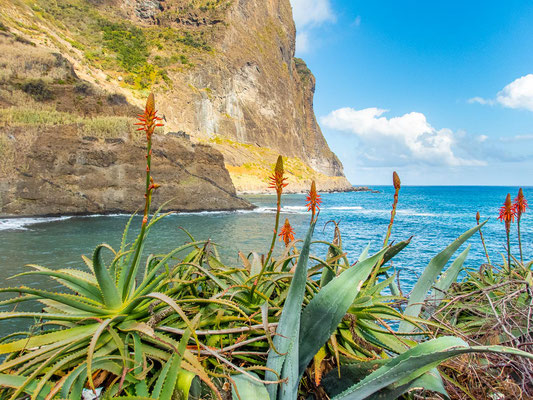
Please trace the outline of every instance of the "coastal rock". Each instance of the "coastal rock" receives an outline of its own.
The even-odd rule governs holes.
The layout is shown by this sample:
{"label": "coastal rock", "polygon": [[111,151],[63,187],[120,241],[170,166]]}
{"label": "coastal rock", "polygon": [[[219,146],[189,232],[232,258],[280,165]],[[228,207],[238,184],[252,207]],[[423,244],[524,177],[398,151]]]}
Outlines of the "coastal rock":
{"label": "coastal rock", "polygon": [[[74,129],[66,130],[58,136],[55,128],[48,128],[40,133],[39,139],[30,144],[24,163],[18,163],[17,173],[0,179],[0,215],[5,216],[19,216],[125,212],[132,213],[144,206],[145,164],[145,149],[142,142],[132,140],[111,142],[102,140],[88,141],[78,136]],[[154,208],[168,201],[164,209],[184,211],[247,209],[251,208],[250,204],[237,197],[229,175],[224,166],[222,154],[208,146],[195,146],[172,136],[154,136],[153,167],[154,180],[163,184],[156,192],[153,199]],[[17,131],[14,138],[25,136],[23,132]]]}

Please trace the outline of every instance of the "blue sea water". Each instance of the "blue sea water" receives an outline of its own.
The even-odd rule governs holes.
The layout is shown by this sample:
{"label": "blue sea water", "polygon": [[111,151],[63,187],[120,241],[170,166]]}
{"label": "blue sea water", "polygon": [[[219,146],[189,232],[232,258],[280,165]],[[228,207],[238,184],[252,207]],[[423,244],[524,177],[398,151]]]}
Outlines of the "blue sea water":
{"label": "blue sea water", "polygon": [[[509,192],[514,199],[518,191],[518,187],[469,187],[465,186],[445,187],[406,187],[401,188],[397,213],[390,240],[399,241],[414,236],[410,245],[394,258],[393,266],[398,271],[404,292],[408,292],[430,259],[465,231],[476,225],[475,215],[479,210],[482,220],[489,219],[483,231],[491,259],[495,265],[502,264],[502,256],[505,252],[505,231],[503,223],[497,220],[498,210]],[[24,265],[29,263],[40,264],[51,268],[84,267],[81,255],[91,256],[93,248],[101,242],[119,246],[123,229],[129,217],[125,215],[47,218],[25,218],[0,220],[0,286],[17,286],[22,284],[42,288],[55,289],[58,285],[44,278],[27,277],[7,278],[26,270]],[[266,253],[272,236],[275,212],[275,196],[271,195],[246,196],[257,208],[253,211],[176,214],[164,218],[152,231],[146,248],[155,253],[167,252],[189,240],[182,228],[187,230],[197,239],[209,239],[220,245],[219,250],[226,263],[240,265],[237,251]],[[333,225],[325,222],[332,220],[340,222],[344,250],[351,262],[355,261],[363,249],[370,243],[371,253],[381,248],[390,218],[394,189],[388,186],[372,187],[380,192],[322,193],[323,202],[314,238],[318,240],[332,240]],[[297,238],[303,238],[308,227],[310,216],[305,206],[305,195],[283,195],[282,223],[287,217],[295,229]],[[524,259],[533,259],[533,210],[528,209],[521,222]],[[486,260],[478,234],[468,241],[472,248],[464,266],[477,269]],[[519,256],[516,234],[516,223],[512,227],[511,244],[513,255]],[[10,322],[0,321],[0,332],[15,329]],[[325,246],[317,245],[311,251],[319,256],[326,252]],[[533,203],[533,187],[526,187],[523,194]],[[138,228],[141,222],[138,216],[132,225]],[[283,245],[277,242],[278,250]]]}

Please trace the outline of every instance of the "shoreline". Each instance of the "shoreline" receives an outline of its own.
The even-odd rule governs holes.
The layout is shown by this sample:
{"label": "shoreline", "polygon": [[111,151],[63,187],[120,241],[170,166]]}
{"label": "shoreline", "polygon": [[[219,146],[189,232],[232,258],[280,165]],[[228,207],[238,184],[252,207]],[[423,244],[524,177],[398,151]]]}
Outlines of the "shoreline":
{"label": "shoreline", "polygon": [[[352,186],[354,187],[344,189],[320,190],[316,191],[319,193],[337,193],[358,192],[362,192],[379,193],[381,191],[370,188],[366,186]],[[272,190],[259,190],[257,191],[251,190],[247,191],[238,191],[237,194],[238,196],[245,195],[273,195]],[[284,190],[284,194],[307,194],[308,192],[307,190],[299,191]]]}
{"label": "shoreline", "polygon": [[[112,211],[96,212],[95,213],[89,212],[66,213],[64,214],[59,213],[39,214],[2,215],[0,215],[0,219],[5,219],[38,218],[66,218],[87,217],[110,216],[132,216],[135,212],[124,210],[110,210]],[[161,210],[160,215],[165,213],[178,214],[214,213],[227,212],[252,211],[258,207],[250,203],[250,207],[234,208],[206,209],[195,209],[191,210],[177,209],[171,209]],[[137,215],[142,216],[138,211]],[[153,213],[149,214],[153,216]]]}

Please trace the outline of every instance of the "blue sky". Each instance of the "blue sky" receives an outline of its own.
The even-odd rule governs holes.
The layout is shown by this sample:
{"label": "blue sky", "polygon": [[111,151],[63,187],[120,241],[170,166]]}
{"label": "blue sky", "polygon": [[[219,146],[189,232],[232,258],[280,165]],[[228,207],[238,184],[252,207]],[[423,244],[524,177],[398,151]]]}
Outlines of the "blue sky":
{"label": "blue sky", "polygon": [[315,112],[328,142],[344,164],[347,177],[355,184],[390,184],[392,171],[397,170],[404,183],[415,185],[533,185],[533,2],[528,0],[484,1],[410,1],[291,0],[297,29],[297,55],[305,60],[317,78]]}

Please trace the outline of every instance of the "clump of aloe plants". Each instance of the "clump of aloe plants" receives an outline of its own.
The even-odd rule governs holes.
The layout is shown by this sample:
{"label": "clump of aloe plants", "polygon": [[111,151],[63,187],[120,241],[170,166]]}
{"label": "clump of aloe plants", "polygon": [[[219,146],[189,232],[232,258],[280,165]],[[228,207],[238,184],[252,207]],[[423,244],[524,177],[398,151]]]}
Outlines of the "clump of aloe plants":
{"label": "clump of aloe plants", "polygon": [[[435,326],[434,334],[438,335],[444,332],[451,332],[464,338],[469,343],[503,345],[533,353],[533,330],[531,324],[533,309],[532,273],[533,261],[524,262],[521,243],[520,220],[528,206],[521,188],[518,194],[513,203],[509,194],[500,210],[498,219],[504,222],[506,235],[505,255],[502,255],[503,264],[492,264],[487,250],[484,237],[480,230],[482,244],[487,261],[478,268],[465,270],[465,277],[453,285],[447,293],[442,293],[440,306],[434,308],[430,318],[439,324]],[[478,398],[529,398],[533,396],[533,365],[530,359],[511,357],[506,354],[489,354],[481,356],[471,357],[461,365],[456,361],[451,361],[445,364],[443,371],[447,376],[447,388],[457,399]],[[516,220],[517,224],[519,248],[519,257],[513,256],[510,245],[511,224]],[[475,219],[479,220],[479,212]]]}
{"label": "clump of aloe plants", "polygon": [[[432,309],[421,307],[429,293],[434,308],[439,306],[445,293],[456,279],[469,249],[460,254],[444,274],[443,269],[459,247],[482,227],[484,222],[469,230],[431,260],[408,298],[401,295],[389,262],[410,243],[410,239],[389,245],[401,184],[397,173],[393,175],[395,193],[390,223],[382,247],[372,256],[368,245],[356,260],[349,260],[343,249],[340,229],[336,223],[332,243],[313,241],[313,232],[318,220],[322,200],[313,181],[307,197],[310,225],[303,240],[297,240],[288,218],[280,229],[282,194],[287,184],[282,156],[277,159],[270,185],[276,192],[277,206],[272,241],[265,254],[241,254],[238,265],[227,265],[219,257],[216,244],[194,240],[163,255],[147,254],[145,247],[147,234],[164,215],[149,213],[152,196],[157,187],[151,176],[152,135],[160,120],[155,109],[154,97],[150,95],[139,123],[147,138],[145,206],[139,235],[130,244],[128,232],[134,217],[127,224],[120,248],[116,250],[105,244],[98,246],[83,270],[59,269],[53,270],[34,265],[26,275],[45,275],[60,283],[64,290],[61,294],[23,287],[1,289],[15,295],[2,305],[33,301],[46,307],[40,313],[16,311],[0,313],[0,320],[19,318],[38,319],[33,333],[16,333],[0,339],[0,354],[7,355],[0,367],[0,398],[15,399],[28,396],[34,399],[79,399],[83,396],[131,399],[195,399],[199,398],[277,400],[314,399],[394,399],[421,388],[446,395],[443,380],[436,366],[454,356],[471,353],[503,353],[532,358],[531,354],[508,347],[472,345],[455,336],[434,337],[434,329],[440,325],[428,317]],[[325,257],[312,256],[311,247],[319,243],[328,245]],[[275,252],[279,238],[285,246]]]}

